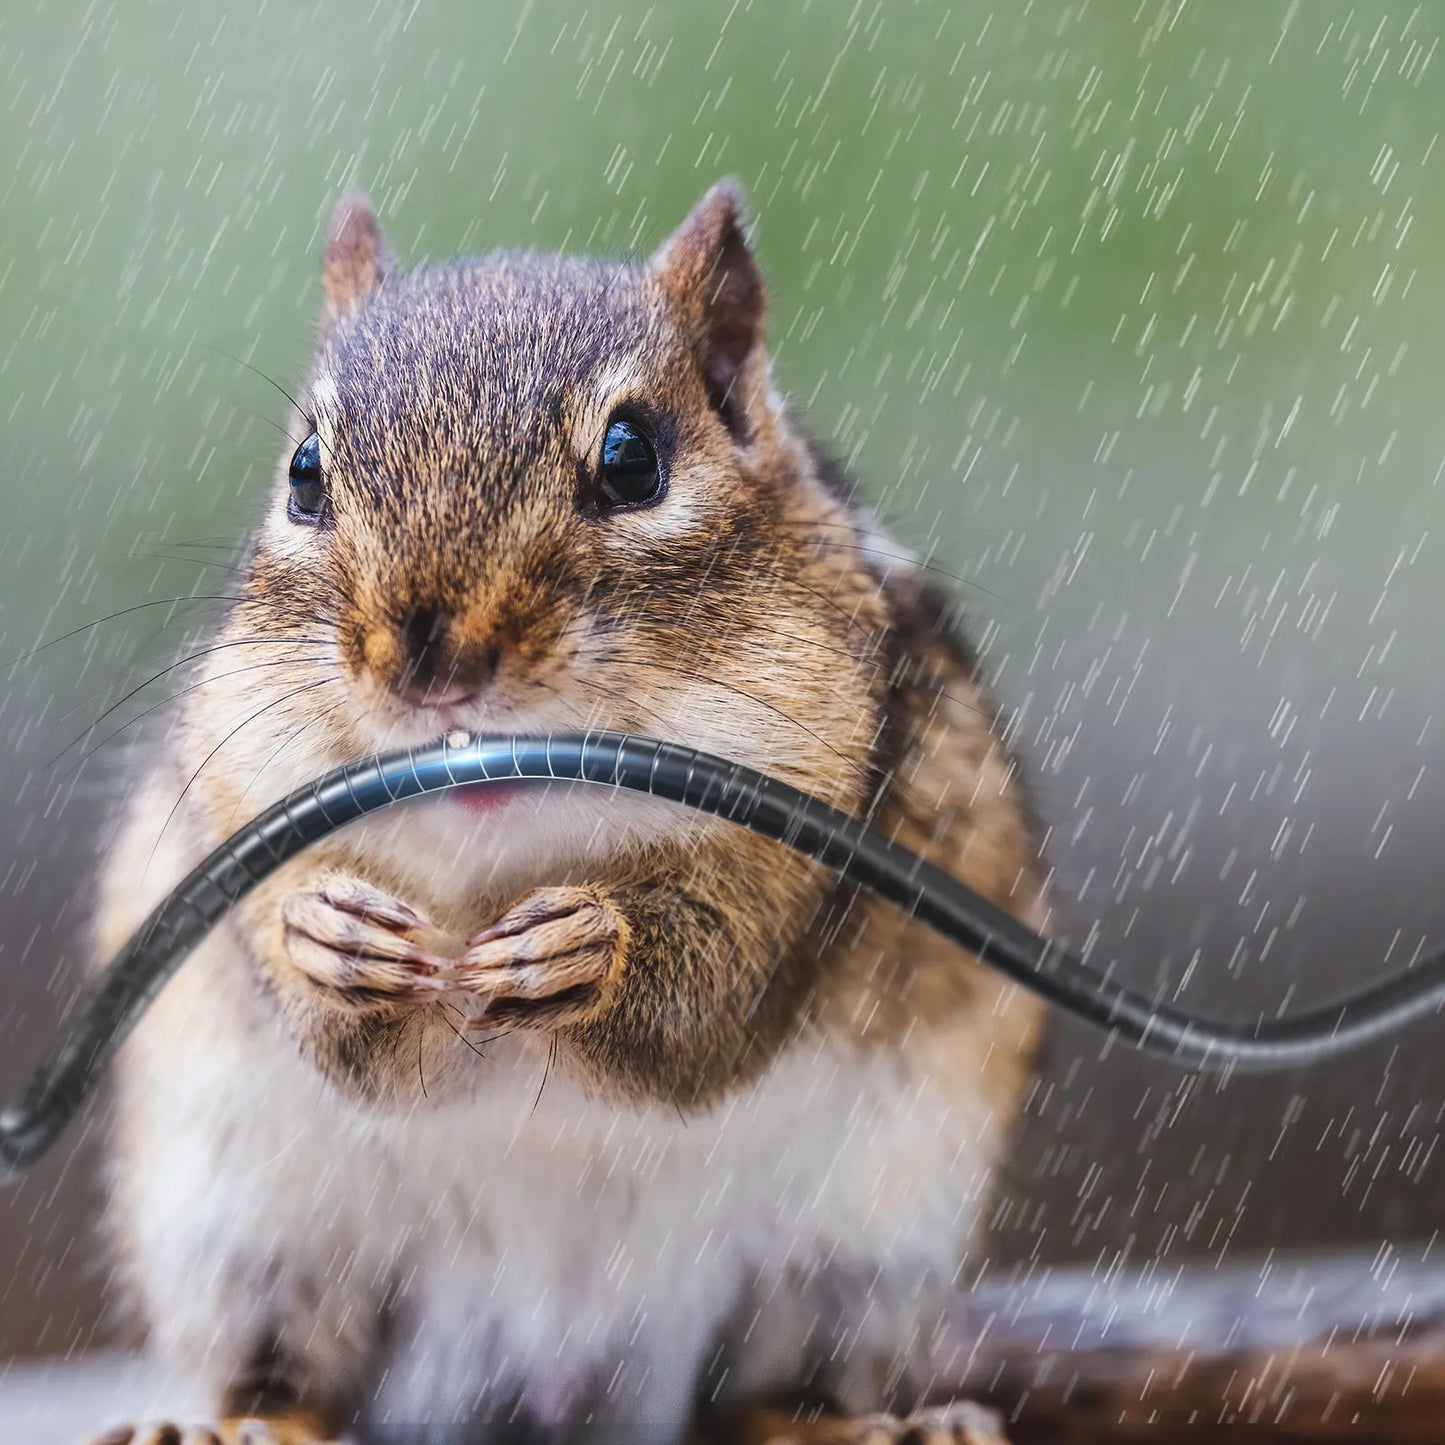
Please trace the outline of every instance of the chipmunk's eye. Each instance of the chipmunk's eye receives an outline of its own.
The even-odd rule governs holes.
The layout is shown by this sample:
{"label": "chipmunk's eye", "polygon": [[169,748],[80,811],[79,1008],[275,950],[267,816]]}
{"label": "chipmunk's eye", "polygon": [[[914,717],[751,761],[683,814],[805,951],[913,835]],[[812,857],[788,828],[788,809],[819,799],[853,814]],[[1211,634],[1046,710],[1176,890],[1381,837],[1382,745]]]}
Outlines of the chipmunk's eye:
{"label": "chipmunk's eye", "polygon": [[657,500],[663,492],[663,482],[654,445],[637,422],[624,418],[616,418],[609,424],[604,439],[598,477],[598,484],[602,503],[612,508],[641,506]]}
{"label": "chipmunk's eye", "polygon": [[325,495],[321,469],[319,436],[313,431],[298,447],[292,457],[289,470],[290,491],[289,512],[294,520],[314,521],[320,515],[325,501]]}

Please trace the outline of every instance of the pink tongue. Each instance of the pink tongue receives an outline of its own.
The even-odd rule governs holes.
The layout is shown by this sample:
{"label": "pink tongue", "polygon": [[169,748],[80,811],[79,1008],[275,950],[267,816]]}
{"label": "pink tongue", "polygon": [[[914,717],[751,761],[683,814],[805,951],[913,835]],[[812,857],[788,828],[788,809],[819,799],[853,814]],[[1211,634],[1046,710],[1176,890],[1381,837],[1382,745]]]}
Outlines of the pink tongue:
{"label": "pink tongue", "polygon": [[525,783],[514,781],[510,782],[479,783],[460,786],[450,790],[450,796],[470,811],[481,813],[492,811],[515,799],[526,787]]}

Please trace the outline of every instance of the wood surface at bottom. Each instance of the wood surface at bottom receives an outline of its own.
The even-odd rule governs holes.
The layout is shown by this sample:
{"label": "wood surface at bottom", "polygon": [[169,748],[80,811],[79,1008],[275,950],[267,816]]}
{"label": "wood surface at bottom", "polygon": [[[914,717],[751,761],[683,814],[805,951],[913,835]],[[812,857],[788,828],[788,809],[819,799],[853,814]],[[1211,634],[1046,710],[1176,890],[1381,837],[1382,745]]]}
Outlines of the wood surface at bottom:
{"label": "wood surface at bottom", "polygon": [[1200,1262],[1124,1282],[1055,1270],[1023,1284],[1002,1279],[981,1284],[974,1292],[974,1335],[960,1361],[963,1392],[1000,1410],[1013,1445],[1088,1445],[1108,1441],[1155,1445],[1219,1439],[1241,1445],[1312,1445],[1316,1442],[1392,1445],[1445,1442],[1445,1269],[1433,1264],[1424,1245],[1415,1251],[1264,1259],[1216,1268]]}

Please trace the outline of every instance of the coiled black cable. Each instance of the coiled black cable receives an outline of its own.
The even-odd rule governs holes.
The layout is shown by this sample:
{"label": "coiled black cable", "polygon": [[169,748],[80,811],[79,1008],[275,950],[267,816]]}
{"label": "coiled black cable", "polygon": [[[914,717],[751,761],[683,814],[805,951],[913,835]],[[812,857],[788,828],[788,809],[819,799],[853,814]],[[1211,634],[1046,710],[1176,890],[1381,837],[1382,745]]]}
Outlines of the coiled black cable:
{"label": "coiled black cable", "polygon": [[287,860],[335,829],[392,803],[464,784],[514,780],[578,781],[641,792],[729,820],[805,855],[903,910],[1050,1003],[1130,1044],[1189,1068],[1271,1070],[1312,1062],[1387,1035],[1409,1021],[1445,1006],[1445,952],[1433,956],[1362,990],[1300,1013],[1248,1024],[1209,1020],[1172,1008],[1105,977],[939,869],[860,821],[798,790],[746,767],[673,744],[625,734],[593,733],[547,737],[457,736],[428,748],[366,758],[333,771],[275,804],[216,849],[160,904],[122,950],[0,1119],[0,1182],[12,1182],[40,1157],[70,1122],[136,1020],[191,950],[234,904]]}

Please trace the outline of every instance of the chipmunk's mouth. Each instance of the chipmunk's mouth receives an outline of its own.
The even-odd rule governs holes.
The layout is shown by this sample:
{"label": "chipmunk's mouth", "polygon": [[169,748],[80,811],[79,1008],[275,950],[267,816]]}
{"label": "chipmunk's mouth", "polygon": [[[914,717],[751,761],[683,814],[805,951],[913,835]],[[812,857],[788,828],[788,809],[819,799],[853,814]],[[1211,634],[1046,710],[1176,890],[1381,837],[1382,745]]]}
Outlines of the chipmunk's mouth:
{"label": "chipmunk's mouth", "polygon": [[460,785],[448,790],[442,802],[458,806],[474,816],[494,817],[507,812],[509,823],[522,824],[579,793],[594,791],[588,784],[570,780],[529,779],[510,780]]}
{"label": "chipmunk's mouth", "polygon": [[[448,789],[438,802],[445,806],[459,807],[476,816],[494,815],[513,807],[520,817],[536,812],[546,800],[580,790],[587,791],[587,784],[572,779],[520,778],[510,777],[455,786]],[[444,736],[448,747],[460,748],[466,745],[472,734],[459,726]]]}
{"label": "chipmunk's mouth", "polygon": [[450,790],[447,799],[456,803],[468,811],[477,814],[490,814],[505,808],[508,804],[528,795],[535,796],[544,785],[520,781],[499,781],[463,785]]}

